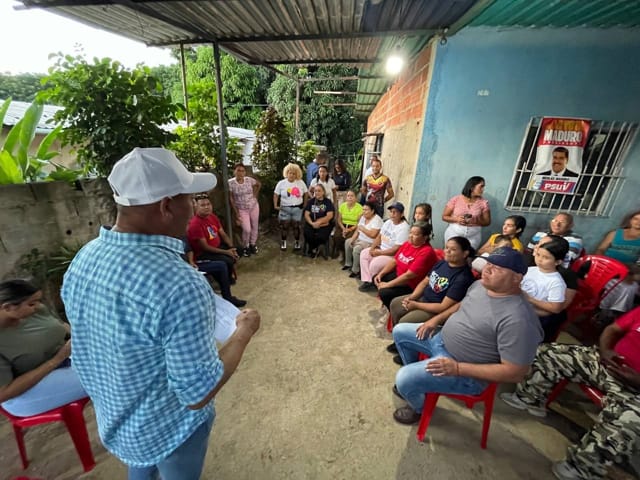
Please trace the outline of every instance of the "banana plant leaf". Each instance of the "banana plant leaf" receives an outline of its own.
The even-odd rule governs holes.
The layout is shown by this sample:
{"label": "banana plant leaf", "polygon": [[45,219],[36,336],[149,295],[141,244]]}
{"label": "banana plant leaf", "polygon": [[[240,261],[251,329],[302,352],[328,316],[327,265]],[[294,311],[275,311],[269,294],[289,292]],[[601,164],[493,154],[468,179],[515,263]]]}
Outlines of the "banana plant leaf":
{"label": "banana plant leaf", "polygon": [[62,125],[58,125],[57,127],[48,134],[46,136],[41,142],[36,153],[36,158],[43,160],[49,160],[59,154],[59,152],[50,152],[49,150],[54,142],[62,131]]}
{"label": "banana plant leaf", "polygon": [[22,120],[22,127],[20,131],[17,155],[17,159],[23,171],[26,171],[28,164],[28,149],[35,136],[35,132],[43,112],[44,108],[43,103],[37,102],[33,102],[28,108],[25,113]]}
{"label": "banana plant leaf", "polygon": [[4,124],[4,118],[11,102],[11,98],[7,98],[4,102],[0,108],[0,126]]}
{"label": "banana plant leaf", "polygon": [[24,179],[22,170],[12,155],[7,150],[2,150],[0,153],[0,184],[15,184],[24,183]]}

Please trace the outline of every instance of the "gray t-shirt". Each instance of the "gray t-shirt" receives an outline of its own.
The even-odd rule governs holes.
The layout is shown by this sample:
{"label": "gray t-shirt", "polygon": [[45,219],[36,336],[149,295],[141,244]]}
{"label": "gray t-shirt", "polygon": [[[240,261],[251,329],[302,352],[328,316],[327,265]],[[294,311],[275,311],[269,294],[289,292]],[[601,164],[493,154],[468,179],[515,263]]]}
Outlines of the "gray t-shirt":
{"label": "gray t-shirt", "polygon": [[48,311],[47,307],[41,307],[36,312],[13,327],[4,328],[0,333],[0,386],[5,386],[12,382],[15,378],[36,368],[46,361],[52,358],[65,343],[67,332],[61,321]]}
{"label": "gray t-shirt", "polygon": [[480,364],[499,363],[503,360],[518,365],[530,365],[535,357],[537,348],[544,337],[540,322],[531,305],[520,294],[503,297],[491,297],[480,281],[476,281],[469,289],[466,296],[462,301],[459,310],[447,320],[442,330],[442,337],[447,350],[457,361]]}

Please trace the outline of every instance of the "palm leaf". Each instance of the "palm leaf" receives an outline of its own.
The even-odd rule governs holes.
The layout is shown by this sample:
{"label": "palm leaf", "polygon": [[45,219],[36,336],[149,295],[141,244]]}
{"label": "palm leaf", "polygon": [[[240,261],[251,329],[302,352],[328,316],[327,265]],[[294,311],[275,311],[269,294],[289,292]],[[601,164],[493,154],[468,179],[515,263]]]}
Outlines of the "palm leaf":
{"label": "palm leaf", "polygon": [[43,112],[44,106],[41,102],[34,101],[27,109],[22,119],[23,123],[20,131],[17,156],[17,159],[24,172],[28,166],[28,149],[35,135],[35,132]]}

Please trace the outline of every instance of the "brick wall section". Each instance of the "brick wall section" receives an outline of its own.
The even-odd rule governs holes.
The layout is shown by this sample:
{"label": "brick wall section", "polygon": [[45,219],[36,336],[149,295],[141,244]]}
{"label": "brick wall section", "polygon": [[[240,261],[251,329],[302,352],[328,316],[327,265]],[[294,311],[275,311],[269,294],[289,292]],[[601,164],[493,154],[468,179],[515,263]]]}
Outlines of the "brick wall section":
{"label": "brick wall section", "polygon": [[427,82],[429,71],[429,62],[431,54],[431,44],[428,44],[420,53],[414,61],[410,63],[400,77],[381,98],[368,119],[367,132],[381,132],[404,124],[410,121],[421,121],[424,114],[426,97],[428,87]]}

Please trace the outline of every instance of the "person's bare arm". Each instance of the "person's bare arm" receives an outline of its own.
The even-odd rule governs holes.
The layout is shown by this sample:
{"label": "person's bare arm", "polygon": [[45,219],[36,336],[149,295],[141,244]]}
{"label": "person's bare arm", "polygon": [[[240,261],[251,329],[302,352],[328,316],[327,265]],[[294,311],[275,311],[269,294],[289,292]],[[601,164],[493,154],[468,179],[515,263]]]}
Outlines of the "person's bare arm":
{"label": "person's bare arm", "polygon": [[280,196],[278,194],[274,193],[273,198],[273,206],[275,210],[279,210],[280,206],[279,205],[279,200]]}
{"label": "person's bare arm", "polygon": [[386,282],[381,281],[377,284],[378,288],[387,288],[404,285],[408,283],[411,280],[417,277],[416,273],[412,272],[411,270],[407,270],[406,272],[390,281]]}
{"label": "person's bare arm", "polygon": [[615,230],[606,234],[605,236],[598,246],[595,252],[596,254],[600,255],[604,255],[605,251],[609,248],[612,242],[615,235]]}
{"label": "person's bare arm", "polygon": [[440,325],[444,324],[448,318],[459,310],[461,304],[462,303],[458,302],[448,308],[425,322],[417,329],[416,333],[416,337],[421,340],[431,333],[434,329]]}
{"label": "person's bare arm", "polygon": [[390,181],[389,182],[386,189],[386,195],[384,199],[385,202],[387,202],[392,199],[395,195],[393,188]]}
{"label": "person's bare arm", "polygon": [[547,316],[551,314],[556,314],[564,310],[565,306],[565,302],[552,302],[544,301],[536,299],[530,295],[523,291],[523,295],[529,303],[533,306],[535,311],[538,316]]}
{"label": "person's bare arm", "polygon": [[324,216],[317,220],[317,225],[318,227],[322,227],[326,226],[330,224],[332,219],[333,219],[334,212],[330,211]]}
{"label": "person's bare arm", "polygon": [[381,229],[376,229],[374,228],[370,229],[363,225],[359,225],[357,229],[359,231],[363,233],[370,238],[375,239],[378,234],[379,234],[380,230]]}
{"label": "person's bare arm", "polygon": [[376,253],[376,256],[394,256],[400,247],[400,246],[402,246],[397,244],[387,249],[381,250],[383,249],[378,249]]}
{"label": "person's bare arm", "polygon": [[451,207],[445,206],[445,207],[442,214],[442,220],[448,223],[453,223],[464,224],[464,217],[462,216],[454,216],[453,213],[454,209]]}
{"label": "person's bare arm", "polygon": [[478,220],[479,225],[482,226],[489,226],[491,223],[491,213],[489,209],[487,208],[488,209],[484,210]]}
{"label": "person's bare arm", "polygon": [[186,253],[187,261],[191,266],[197,269],[197,265],[195,261],[194,251],[190,251]]}
{"label": "person's bare arm", "polygon": [[483,246],[478,250],[477,255],[480,256],[484,254],[485,253],[490,253],[492,249],[492,245],[490,240],[487,240]]}
{"label": "person's bare arm", "polygon": [[396,266],[396,262],[395,257],[391,262],[387,263],[381,270],[373,279],[374,285],[375,283],[378,287],[382,282],[382,278],[387,274],[395,270]]}
{"label": "person's bare arm", "polygon": [[308,223],[309,225],[313,225],[313,221],[311,219],[310,211],[306,210],[304,212],[304,218],[307,224]]}
{"label": "person's bare arm", "polygon": [[454,300],[449,297],[445,297],[440,303],[426,302],[420,302],[413,300],[407,301],[407,306],[405,307],[408,311],[417,310],[421,310],[426,312],[435,314],[440,313],[446,310],[458,302]]}
{"label": "person's bare arm", "polygon": [[488,382],[505,383],[518,383],[524,379],[529,370],[530,365],[518,365],[504,361],[498,364],[478,364],[459,362],[451,358],[442,357],[429,362],[426,367],[426,370],[435,376],[458,376],[469,377]]}
{"label": "person's bare arm", "polygon": [[261,188],[261,182],[257,179],[254,178],[255,182],[252,186],[254,198],[255,197],[257,200],[259,192]]}
{"label": "person's bare arm", "polygon": [[208,244],[204,238],[199,238],[197,241],[199,246],[202,251],[206,251],[212,253],[222,254],[227,255],[232,257],[234,256],[232,251],[216,247],[213,247]]}
{"label": "person's bare arm", "polygon": [[250,309],[246,309],[241,312],[236,319],[237,325],[237,329],[229,339],[219,351],[219,357],[224,365],[224,372],[222,377],[213,390],[209,392],[204,399],[196,404],[189,405],[188,408],[194,410],[200,409],[206,406],[216,395],[231,377],[237,368],[243,355],[247,345],[260,326],[260,315],[256,310]]}
{"label": "person's bare arm", "polygon": [[47,375],[57,368],[64,360],[68,358],[71,352],[71,340],[68,340],[54,356],[34,369],[15,378],[8,384],[0,387],[0,403],[1,403],[20,395],[37,384]]}

